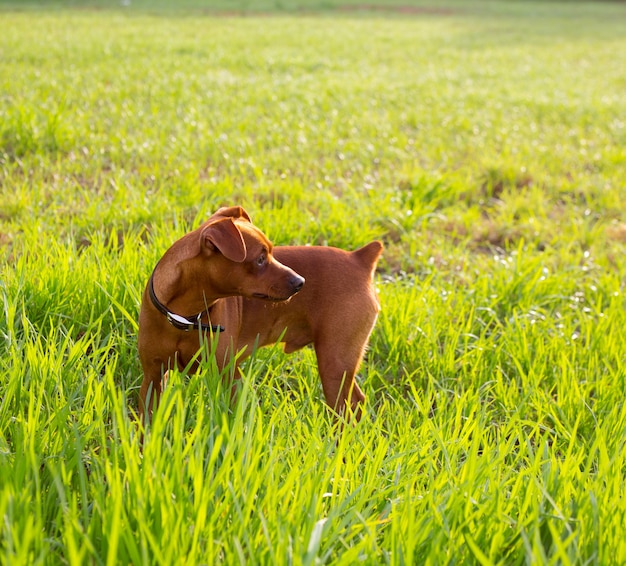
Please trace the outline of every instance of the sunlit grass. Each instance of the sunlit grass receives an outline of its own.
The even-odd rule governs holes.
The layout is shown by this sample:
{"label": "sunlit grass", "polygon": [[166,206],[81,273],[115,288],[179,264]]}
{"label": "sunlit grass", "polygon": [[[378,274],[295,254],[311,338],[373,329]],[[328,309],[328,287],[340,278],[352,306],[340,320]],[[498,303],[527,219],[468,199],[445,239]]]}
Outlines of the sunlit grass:
{"label": "sunlit grass", "polygon": [[[624,303],[626,220],[623,196],[626,175],[624,7],[618,3],[452,2],[435,12],[336,11],[337,2],[238,2],[235,10],[261,10],[263,17],[235,17],[201,9],[191,0],[178,6],[106,3],[110,10],[25,9],[0,11],[0,420],[0,563],[197,564],[622,563],[626,558],[623,535],[626,425]],[[383,307],[359,379],[368,399],[364,419],[356,425],[339,427],[324,404],[312,350],[286,357],[278,346],[262,350],[246,363],[238,403],[233,407],[210,357],[198,374],[173,373],[153,422],[143,436],[135,421],[140,371],[136,350],[137,312],[146,277],[168,246],[222,204],[242,204],[274,242],[357,247],[377,237],[386,243],[376,282]]]}

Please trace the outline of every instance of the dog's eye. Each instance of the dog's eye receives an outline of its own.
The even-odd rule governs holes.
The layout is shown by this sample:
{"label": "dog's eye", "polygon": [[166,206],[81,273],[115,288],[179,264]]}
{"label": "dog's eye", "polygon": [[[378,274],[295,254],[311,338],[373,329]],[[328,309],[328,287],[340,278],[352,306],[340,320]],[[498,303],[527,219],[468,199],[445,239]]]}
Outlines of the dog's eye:
{"label": "dog's eye", "polygon": [[266,256],[265,254],[261,254],[257,259],[256,262],[259,267],[263,266],[266,262]]}

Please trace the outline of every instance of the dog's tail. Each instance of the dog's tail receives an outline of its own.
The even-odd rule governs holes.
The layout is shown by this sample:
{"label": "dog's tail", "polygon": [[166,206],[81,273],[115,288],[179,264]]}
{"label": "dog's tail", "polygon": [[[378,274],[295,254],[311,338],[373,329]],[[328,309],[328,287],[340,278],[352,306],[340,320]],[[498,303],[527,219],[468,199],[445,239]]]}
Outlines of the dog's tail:
{"label": "dog's tail", "polygon": [[357,250],[352,253],[353,257],[362,265],[370,269],[372,274],[383,251],[383,244],[379,241],[372,241],[372,242]]}

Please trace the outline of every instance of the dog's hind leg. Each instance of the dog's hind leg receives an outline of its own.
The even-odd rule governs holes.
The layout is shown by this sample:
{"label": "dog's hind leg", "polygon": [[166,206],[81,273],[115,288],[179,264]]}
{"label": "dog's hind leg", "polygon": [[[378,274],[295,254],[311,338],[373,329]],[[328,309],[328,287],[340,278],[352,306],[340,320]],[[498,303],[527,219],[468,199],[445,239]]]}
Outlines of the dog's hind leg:
{"label": "dog's hind leg", "polygon": [[359,343],[346,347],[346,342],[335,336],[330,339],[315,342],[315,348],[320,376],[327,404],[339,415],[344,415],[348,409],[352,413],[345,416],[360,419],[365,399],[365,395],[356,382],[355,377],[364,353],[364,343]]}

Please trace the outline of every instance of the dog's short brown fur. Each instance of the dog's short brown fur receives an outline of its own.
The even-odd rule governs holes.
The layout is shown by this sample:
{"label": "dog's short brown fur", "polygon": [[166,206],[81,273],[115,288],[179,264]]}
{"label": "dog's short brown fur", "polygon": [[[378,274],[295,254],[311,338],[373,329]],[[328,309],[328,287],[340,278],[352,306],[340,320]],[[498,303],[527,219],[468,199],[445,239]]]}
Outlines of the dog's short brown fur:
{"label": "dog's short brown fur", "polygon": [[[231,355],[246,347],[242,358],[251,353],[254,347],[273,344],[282,339],[287,354],[310,344],[314,345],[326,401],[336,411],[342,413],[347,406],[359,417],[364,396],[354,379],[379,310],[379,304],[372,280],[376,264],[382,252],[382,243],[375,241],[354,252],[319,246],[273,246],[261,231],[252,224],[248,215],[240,206],[221,209],[199,228],[175,242],[158,263],[153,275],[154,293],[168,311],[182,315],[201,312],[203,322],[221,326],[214,354],[219,367],[225,367]],[[199,330],[185,331],[174,327],[152,302],[148,285],[144,293],[140,312],[138,345],[144,376],[140,391],[140,414],[150,413],[160,397],[163,374],[171,367],[185,368],[200,349]]]}

